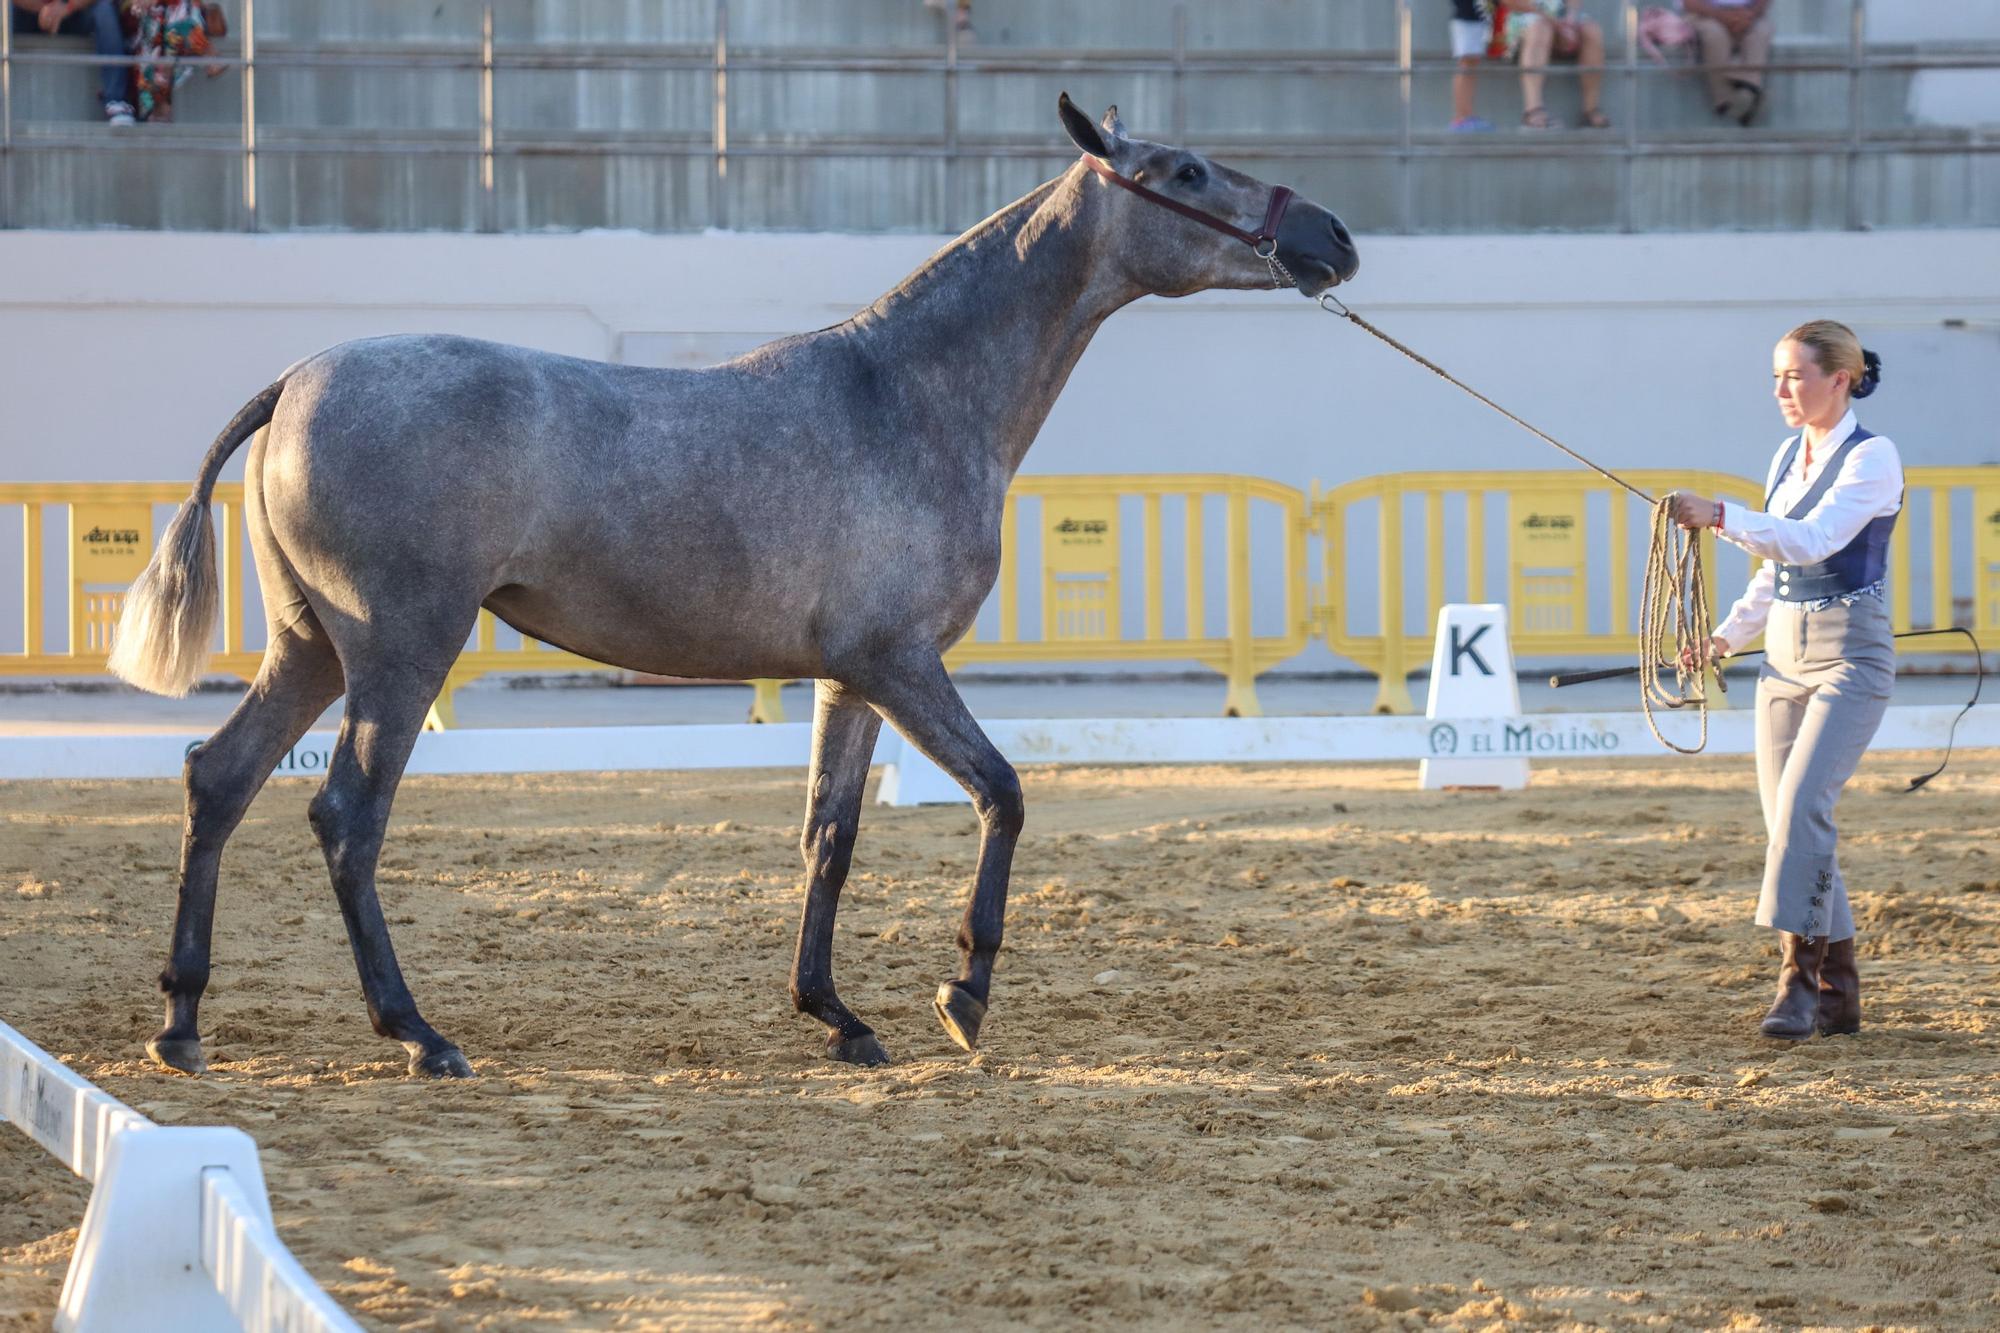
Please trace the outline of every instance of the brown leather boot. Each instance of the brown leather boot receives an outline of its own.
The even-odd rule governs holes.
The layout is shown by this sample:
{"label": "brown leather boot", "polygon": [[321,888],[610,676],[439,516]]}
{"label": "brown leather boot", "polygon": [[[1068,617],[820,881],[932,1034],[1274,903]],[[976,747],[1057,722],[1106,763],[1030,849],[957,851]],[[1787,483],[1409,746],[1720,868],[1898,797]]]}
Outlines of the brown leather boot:
{"label": "brown leather boot", "polygon": [[1818,1006],[1818,1032],[1822,1035],[1852,1035],[1860,1031],[1861,1019],[1858,972],[1854,941],[1851,937],[1828,945],[1820,971]]}
{"label": "brown leather boot", "polygon": [[1821,975],[1828,944],[1824,936],[1804,937],[1780,931],[1782,954],[1778,994],[1761,1025],[1762,1035],[1789,1040],[1801,1040],[1813,1037],[1818,1030],[1819,998]]}

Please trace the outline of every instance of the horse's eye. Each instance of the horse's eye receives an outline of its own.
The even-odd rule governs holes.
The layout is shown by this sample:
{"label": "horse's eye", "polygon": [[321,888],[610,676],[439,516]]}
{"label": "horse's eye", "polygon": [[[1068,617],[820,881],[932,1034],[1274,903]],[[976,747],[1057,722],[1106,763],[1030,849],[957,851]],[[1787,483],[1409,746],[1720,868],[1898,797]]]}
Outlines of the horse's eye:
{"label": "horse's eye", "polygon": [[1199,165],[1190,163],[1182,167],[1177,174],[1177,180],[1184,184],[1193,185],[1200,182],[1203,174]]}

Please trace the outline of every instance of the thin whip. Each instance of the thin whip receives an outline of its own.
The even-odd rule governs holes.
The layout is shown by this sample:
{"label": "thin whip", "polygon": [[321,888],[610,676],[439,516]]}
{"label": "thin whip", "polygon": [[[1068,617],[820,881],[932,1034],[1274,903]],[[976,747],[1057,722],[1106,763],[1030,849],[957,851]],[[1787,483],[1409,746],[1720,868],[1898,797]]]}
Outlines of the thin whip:
{"label": "thin whip", "polygon": [[[1704,750],[1708,735],[1705,667],[1685,667],[1688,660],[1706,664],[1711,617],[1698,533],[1681,529],[1672,519],[1673,495],[1655,498],[1496,403],[1350,310],[1329,291],[1317,297],[1320,308],[1347,320],[1550,445],[1629,492],[1653,509],[1652,531],[1641,597],[1639,657],[1641,662],[1642,708],[1651,732],[1663,746],[1686,755]],[[1675,710],[1694,705],[1700,720],[1699,741],[1690,749],[1663,736],[1654,715],[1655,708]],[[1670,640],[1673,646],[1670,663],[1659,663],[1659,649]],[[1727,692],[1718,666],[1714,674],[1718,689]],[[1671,688],[1664,674],[1671,669]]]}

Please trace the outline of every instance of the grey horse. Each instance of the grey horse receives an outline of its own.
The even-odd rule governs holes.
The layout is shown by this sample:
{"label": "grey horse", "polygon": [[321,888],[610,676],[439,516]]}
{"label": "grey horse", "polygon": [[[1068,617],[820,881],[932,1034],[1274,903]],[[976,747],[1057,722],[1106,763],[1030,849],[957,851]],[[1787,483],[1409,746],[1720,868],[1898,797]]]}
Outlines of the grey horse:
{"label": "grey horse", "polygon": [[826,1024],[830,1057],[869,1065],[889,1059],[875,1033],[838,998],[831,973],[835,914],[855,843],[864,782],[883,718],[971,793],[982,832],[973,891],[958,935],[961,975],[938,986],[934,1008],[953,1040],[971,1051],[984,1021],[1023,803],[1018,777],[966,710],[939,657],[967,630],[998,576],[1003,496],[1079,357],[1103,320],[1140,296],[1281,285],[1315,296],[1357,272],[1356,248],[1334,213],[1183,149],[1127,137],[1114,107],[1097,125],[1063,96],[1058,113],[1082,160],[973,228],[849,321],[695,371],[622,367],[452,336],[395,336],[345,342],[295,365],[238,412],[205,456],[198,480],[127,599],[110,666],[136,686],[183,694],[202,673],[217,606],[210,496],[225,459],[263,426],[246,462],[246,516],[270,625],[257,679],[220,731],[189,754],[178,908],[166,969],[167,1024],[146,1049],[160,1064],[196,1074],[205,1068],[196,1014],[210,974],[210,938],[221,849],[277,762],[335,697],[347,696],[338,741],[308,815],[329,867],[375,1032],[405,1045],[412,1074],[469,1076],[466,1057],[420,1015],[395,958],[374,881],[394,794],[427,712],[483,607],[532,638],[626,669],[691,678],[814,677],[816,704],[802,848],[808,884],[790,986],[797,1009]]}

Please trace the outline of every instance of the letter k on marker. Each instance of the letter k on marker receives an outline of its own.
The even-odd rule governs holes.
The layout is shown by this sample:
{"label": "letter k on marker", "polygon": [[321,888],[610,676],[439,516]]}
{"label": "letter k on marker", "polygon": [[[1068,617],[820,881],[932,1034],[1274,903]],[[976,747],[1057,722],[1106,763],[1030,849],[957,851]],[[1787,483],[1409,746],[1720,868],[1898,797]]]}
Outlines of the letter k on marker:
{"label": "letter k on marker", "polygon": [[1460,628],[1454,624],[1450,629],[1450,673],[1455,676],[1462,674],[1460,668],[1461,657],[1469,657],[1482,675],[1489,676],[1495,674],[1487,663],[1474,648],[1478,639],[1492,627],[1491,623],[1479,625],[1462,643],[1460,639]]}

